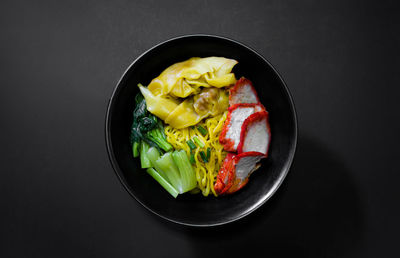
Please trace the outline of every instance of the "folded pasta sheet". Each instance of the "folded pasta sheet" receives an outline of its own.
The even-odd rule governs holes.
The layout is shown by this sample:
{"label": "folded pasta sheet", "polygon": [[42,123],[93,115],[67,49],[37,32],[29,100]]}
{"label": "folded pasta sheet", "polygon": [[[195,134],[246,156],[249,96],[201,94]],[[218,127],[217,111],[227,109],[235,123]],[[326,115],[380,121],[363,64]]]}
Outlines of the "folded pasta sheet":
{"label": "folded pasta sheet", "polygon": [[235,75],[231,71],[238,61],[222,57],[208,57],[204,58],[194,57],[188,60],[174,64],[163,71],[158,77],[154,78],[148,86],[149,90],[155,95],[165,95],[169,94],[175,97],[184,98],[199,92],[199,87],[223,87],[236,83]]}

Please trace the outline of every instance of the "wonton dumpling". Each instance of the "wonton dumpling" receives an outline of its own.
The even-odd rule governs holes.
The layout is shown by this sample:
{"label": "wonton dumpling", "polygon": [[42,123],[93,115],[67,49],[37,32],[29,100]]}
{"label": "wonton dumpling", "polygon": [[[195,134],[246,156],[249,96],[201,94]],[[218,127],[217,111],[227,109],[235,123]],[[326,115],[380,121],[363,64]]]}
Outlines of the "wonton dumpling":
{"label": "wonton dumpling", "polygon": [[184,78],[182,78],[178,80],[175,85],[172,89],[170,93],[171,95],[176,96],[188,96],[196,92],[196,89],[191,87]]}
{"label": "wonton dumpling", "polygon": [[201,116],[194,110],[193,103],[193,98],[188,98],[184,101],[172,112],[169,115],[165,120],[165,123],[169,124],[173,127],[179,129],[187,127],[193,125],[197,124],[201,119],[205,117],[205,115]]}
{"label": "wonton dumpling", "polygon": [[178,107],[179,103],[178,101],[169,98],[165,98],[160,96],[154,96],[149,89],[143,86],[139,86],[141,92],[145,99],[147,108],[148,111],[163,120],[165,120],[170,114],[173,111]]}
{"label": "wonton dumpling", "polygon": [[155,95],[165,95],[170,94],[176,97],[184,98],[196,92],[199,86],[208,87],[212,86],[219,87],[228,86],[236,82],[235,76],[231,71],[233,67],[237,64],[236,60],[224,58],[225,57],[208,57],[204,58],[194,57],[186,61],[174,64],[166,69],[156,78],[152,80],[148,87],[149,90]]}
{"label": "wonton dumpling", "polygon": [[229,103],[229,99],[227,91],[213,87],[211,88],[205,88],[200,91],[200,93],[190,97],[186,99],[180,104],[170,114],[164,121],[168,124],[175,128],[179,129],[195,125],[203,119],[211,115],[214,116],[222,113],[228,109]]}
{"label": "wonton dumpling", "polygon": [[222,113],[228,109],[229,103],[229,98],[227,90],[220,89],[213,87],[209,88],[205,88],[201,90],[199,94],[193,96],[194,101],[193,105],[195,111],[199,114],[207,116],[211,115],[215,116]]}
{"label": "wonton dumpling", "polygon": [[233,73],[227,73],[229,74],[225,74],[219,77],[214,77],[210,78],[207,73],[205,76],[206,81],[211,85],[219,88],[228,85],[234,84],[236,83],[236,79]]}

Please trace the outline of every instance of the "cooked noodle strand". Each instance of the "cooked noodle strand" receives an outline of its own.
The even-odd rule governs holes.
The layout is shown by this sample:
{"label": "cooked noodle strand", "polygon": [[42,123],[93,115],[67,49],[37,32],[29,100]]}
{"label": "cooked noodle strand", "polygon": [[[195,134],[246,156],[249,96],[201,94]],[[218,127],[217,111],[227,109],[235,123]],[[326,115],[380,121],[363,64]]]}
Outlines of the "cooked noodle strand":
{"label": "cooked noodle strand", "polygon": [[[191,152],[189,147],[186,142],[194,137],[196,137],[206,145],[202,148],[198,147],[192,151],[195,162],[193,166],[196,173],[196,178],[198,183],[198,187],[204,196],[208,196],[210,192],[216,196],[217,195],[214,189],[214,186],[218,172],[225,157],[226,153],[223,148],[223,147],[219,142],[219,135],[221,131],[228,112],[227,111],[222,114],[217,116],[208,118],[198,124],[206,129],[208,133],[204,136],[200,133],[196,126],[179,129],[174,128],[169,125],[165,126],[165,133],[167,137],[167,141],[171,143],[175,149],[179,150],[184,149],[189,157]],[[201,151],[207,152],[207,147],[211,150],[208,162],[204,163],[200,156]]]}

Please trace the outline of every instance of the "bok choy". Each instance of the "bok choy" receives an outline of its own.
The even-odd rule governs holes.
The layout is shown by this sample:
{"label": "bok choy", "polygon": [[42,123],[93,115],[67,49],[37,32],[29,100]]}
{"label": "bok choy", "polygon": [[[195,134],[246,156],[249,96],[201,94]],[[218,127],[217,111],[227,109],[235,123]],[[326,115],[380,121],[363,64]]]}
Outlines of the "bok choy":
{"label": "bok choy", "polygon": [[188,157],[184,150],[178,151],[168,152],[161,156],[156,148],[150,147],[147,152],[147,156],[149,159],[152,165],[159,174],[161,176],[167,181],[181,194],[191,190],[195,188],[197,184],[196,176]]}
{"label": "bok choy", "polygon": [[167,141],[164,133],[164,129],[161,121],[156,117],[147,111],[146,106],[146,102],[141,93],[138,93],[135,98],[136,106],[133,113],[133,123],[132,121],[130,140],[131,140],[133,156],[138,158],[139,154],[139,148],[141,148],[141,143],[142,141],[146,143],[150,146],[156,147],[158,150],[162,150],[167,152],[173,149],[172,145]]}
{"label": "bok choy", "polygon": [[157,182],[175,198],[176,198],[179,193],[175,188],[171,186],[171,184],[166,180],[153,168],[148,168],[147,171]]}

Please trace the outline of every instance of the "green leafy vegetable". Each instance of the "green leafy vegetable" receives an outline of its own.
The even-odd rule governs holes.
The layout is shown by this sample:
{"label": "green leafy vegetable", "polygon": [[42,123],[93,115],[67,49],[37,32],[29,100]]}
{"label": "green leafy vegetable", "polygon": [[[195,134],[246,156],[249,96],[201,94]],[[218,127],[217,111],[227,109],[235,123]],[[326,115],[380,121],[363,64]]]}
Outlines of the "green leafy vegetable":
{"label": "green leafy vegetable", "polygon": [[131,128],[131,133],[130,138],[133,150],[133,157],[137,157],[139,153],[139,146],[140,141],[143,137],[141,132],[140,129],[140,122],[139,124],[140,118],[141,118],[145,116],[147,111],[146,109],[146,105],[143,97],[141,94],[137,94],[135,98],[136,106],[133,113],[133,120]]}
{"label": "green leafy vegetable", "polygon": [[[167,141],[165,136],[163,133],[164,129],[157,126],[157,123],[154,125],[158,127],[146,132],[145,137],[148,140],[154,143],[160,148],[167,152],[172,150],[173,148],[173,146]],[[155,116],[151,115],[152,116],[156,119],[157,119]]]}
{"label": "green leafy vegetable", "polygon": [[163,178],[169,182],[168,178],[166,175],[165,171],[159,167],[156,161],[157,161],[160,156],[160,154],[158,150],[154,147],[150,147],[146,154],[152,165]]}
{"label": "green leafy vegetable", "polygon": [[185,192],[183,190],[181,178],[178,168],[174,162],[172,158],[172,156],[171,152],[167,152],[156,160],[156,165],[159,169],[163,170],[172,186],[180,193],[181,193]]}
{"label": "green leafy vegetable", "polygon": [[179,151],[174,151],[172,154],[173,159],[179,170],[180,175],[181,179],[182,191],[185,192],[189,191],[193,189],[197,186],[197,182],[195,173],[193,169],[186,153],[183,149]]}
{"label": "green leafy vegetable", "polygon": [[140,141],[135,142],[137,141],[135,141],[132,146],[133,157],[136,157],[134,158],[138,157],[139,153],[139,145]]}
{"label": "green leafy vegetable", "polygon": [[145,131],[149,131],[157,127],[158,126],[157,121],[155,121],[149,117],[142,117],[139,122],[139,128],[142,132]]}
{"label": "green leafy vegetable", "polygon": [[211,149],[209,146],[207,149],[207,153],[206,154],[207,160],[210,160],[211,153]]}
{"label": "green leafy vegetable", "polygon": [[178,196],[179,192],[166,180],[153,168],[148,168],[146,171],[166,190],[175,198]]}
{"label": "green leafy vegetable", "polygon": [[151,166],[151,162],[148,157],[147,154],[148,148],[149,150],[149,146],[146,142],[142,141],[141,140],[140,155],[141,167],[144,168],[150,168]]}
{"label": "green leafy vegetable", "polygon": [[135,96],[135,100],[136,104],[137,104],[141,103],[144,98],[142,94],[138,94]]}
{"label": "green leafy vegetable", "polygon": [[147,111],[146,102],[143,96],[139,92],[135,98],[136,106],[133,113],[133,120],[131,128],[131,133],[130,138],[134,157],[138,157],[139,153],[140,141],[144,141],[150,146],[158,148],[158,150],[171,151],[173,147],[166,139],[163,126],[161,121],[156,117]]}
{"label": "green leafy vegetable", "polygon": [[147,152],[147,156],[150,161],[152,165],[160,176],[166,181],[176,190],[181,194],[185,192],[189,191],[196,187],[197,183],[195,173],[186,154],[185,150],[170,152],[168,152],[161,156],[156,148],[150,147]]}

